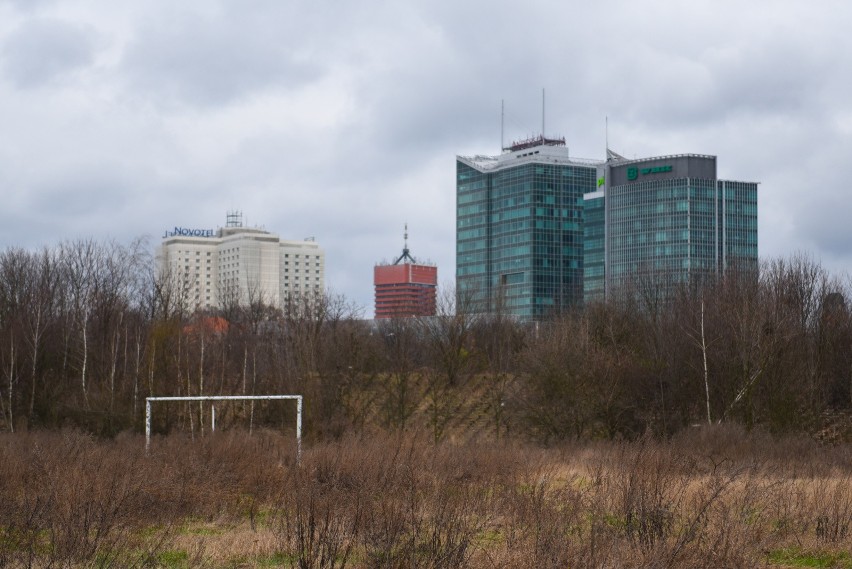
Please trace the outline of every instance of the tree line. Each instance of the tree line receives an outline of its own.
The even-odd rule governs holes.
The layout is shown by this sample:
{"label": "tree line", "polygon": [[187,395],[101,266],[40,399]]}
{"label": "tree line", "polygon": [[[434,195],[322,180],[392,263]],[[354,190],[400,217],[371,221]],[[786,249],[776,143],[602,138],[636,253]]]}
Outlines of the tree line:
{"label": "tree line", "polygon": [[[441,291],[435,318],[370,321],[362,318],[362,310],[342,296],[329,293],[288,299],[283,307],[269,307],[257,293],[246,306],[231,301],[214,310],[188,311],[179,279],[159,271],[146,242],[119,243],[78,240],[34,251],[11,247],[0,253],[0,431],[72,426],[103,435],[143,429],[145,396],[175,395],[304,394],[307,436],[318,439],[374,429],[393,431],[422,429],[437,442],[465,425],[457,416],[465,411],[486,437],[519,436],[547,443],[572,438],[630,438],[649,432],[667,436],[695,424],[729,422],[781,432],[821,432],[834,418],[852,412],[852,320],[848,311],[849,285],[803,253],[763,262],[758,271],[730,272],[710,286],[677,289],[661,302],[659,282],[636,282],[628,295],[554,316],[537,324],[518,322],[504,313],[477,314],[451,291]],[[196,403],[163,406],[154,419],[157,432],[183,430],[201,435],[210,427],[210,409]],[[290,424],[294,409],[248,402],[222,411],[221,420],[248,427]]]}

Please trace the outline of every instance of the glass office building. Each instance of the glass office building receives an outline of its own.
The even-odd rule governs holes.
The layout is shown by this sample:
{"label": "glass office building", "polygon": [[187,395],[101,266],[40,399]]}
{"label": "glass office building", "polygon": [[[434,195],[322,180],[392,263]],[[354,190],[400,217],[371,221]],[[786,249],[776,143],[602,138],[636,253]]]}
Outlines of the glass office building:
{"label": "glass office building", "polygon": [[611,298],[626,289],[652,288],[664,298],[676,287],[697,286],[720,275],[731,267],[752,270],[757,268],[757,183],[718,180],[716,174],[716,156],[686,154],[637,160],[610,157],[599,170],[600,189],[585,196],[585,260],[584,297],[586,302]]}
{"label": "glass office building", "polygon": [[605,287],[605,204],[603,191],[596,191],[585,195],[584,206],[584,303],[587,298],[602,298]]}
{"label": "glass office building", "polygon": [[460,302],[473,304],[468,310],[487,312],[502,310],[520,319],[538,320],[583,302],[584,223],[584,195],[595,190],[598,162],[570,158],[564,140],[539,138],[513,145],[499,156],[457,157],[457,292]]}

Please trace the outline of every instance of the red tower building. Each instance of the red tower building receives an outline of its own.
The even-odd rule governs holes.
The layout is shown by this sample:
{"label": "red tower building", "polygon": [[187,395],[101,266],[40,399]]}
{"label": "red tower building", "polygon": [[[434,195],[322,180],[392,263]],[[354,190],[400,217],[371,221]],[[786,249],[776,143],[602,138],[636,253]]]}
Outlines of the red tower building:
{"label": "red tower building", "polygon": [[418,263],[410,254],[407,244],[407,227],[406,225],[405,243],[402,255],[391,264],[374,266],[375,303],[375,319],[401,317],[426,316],[435,316],[436,305],[437,269],[435,265]]}

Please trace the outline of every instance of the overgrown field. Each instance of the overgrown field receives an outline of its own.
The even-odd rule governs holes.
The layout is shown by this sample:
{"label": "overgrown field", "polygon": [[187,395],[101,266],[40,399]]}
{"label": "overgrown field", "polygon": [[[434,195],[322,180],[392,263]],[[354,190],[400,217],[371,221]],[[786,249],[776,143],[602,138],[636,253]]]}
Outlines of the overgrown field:
{"label": "overgrown field", "polygon": [[504,443],[435,444],[427,437],[375,435],[309,445],[297,465],[292,438],[268,432],[226,433],[194,440],[176,436],[155,439],[147,456],[142,438],[135,435],[102,441],[75,431],[2,435],[0,448],[0,566],[19,567],[623,567],[852,567],[852,450],[851,446],[821,447],[807,439],[776,439],[724,425],[687,431],[671,440],[585,443],[550,448]]}

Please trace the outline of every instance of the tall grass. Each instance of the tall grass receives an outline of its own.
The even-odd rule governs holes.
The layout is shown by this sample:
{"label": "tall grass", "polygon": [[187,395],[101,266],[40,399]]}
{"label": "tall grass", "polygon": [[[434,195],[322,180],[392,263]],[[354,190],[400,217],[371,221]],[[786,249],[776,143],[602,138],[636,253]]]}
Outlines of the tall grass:
{"label": "tall grass", "polygon": [[106,442],[73,431],[0,436],[0,566],[210,566],[287,566],[311,568],[376,567],[737,567],[806,565],[809,559],[829,559],[840,567],[852,545],[852,448],[825,448],[803,439],[777,439],[724,426],[688,431],[666,442],[647,438],[632,442],[578,443],[548,450],[519,443],[440,445],[412,436],[353,437],[308,447],[297,465],[292,440],[266,432],[219,434],[196,441],[174,436],[156,440],[147,456],[142,438],[130,435]]}

